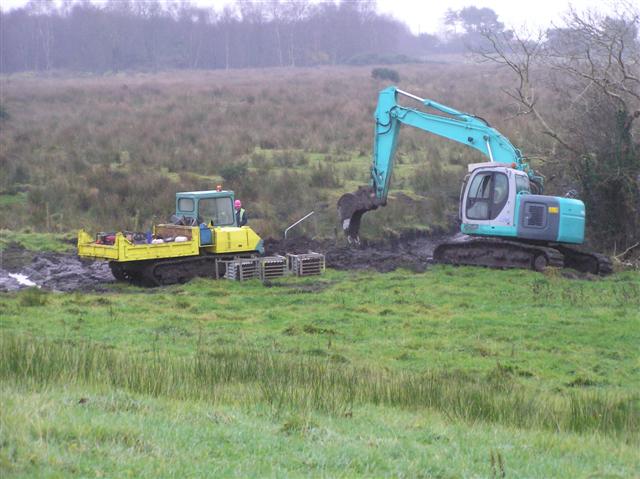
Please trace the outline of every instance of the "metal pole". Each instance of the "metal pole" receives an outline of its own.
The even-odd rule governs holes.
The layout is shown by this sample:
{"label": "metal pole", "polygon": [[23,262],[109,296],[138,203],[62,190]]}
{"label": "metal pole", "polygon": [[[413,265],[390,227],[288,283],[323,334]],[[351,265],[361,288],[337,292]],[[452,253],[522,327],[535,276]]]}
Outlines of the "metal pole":
{"label": "metal pole", "polygon": [[401,94],[408,97],[424,103],[426,100],[417,96],[402,90],[398,89],[396,89],[397,93]]}
{"label": "metal pole", "polygon": [[288,231],[305,220],[311,216],[316,212],[314,211],[312,211],[285,229],[284,234],[284,240],[285,238],[286,240]]}
{"label": "metal pole", "polygon": [[495,162],[494,161],[492,150],[489,142],[489,138],[486,136],[484,137],[486,144],[486,146],[488,151],[489,157],[491,162]]}

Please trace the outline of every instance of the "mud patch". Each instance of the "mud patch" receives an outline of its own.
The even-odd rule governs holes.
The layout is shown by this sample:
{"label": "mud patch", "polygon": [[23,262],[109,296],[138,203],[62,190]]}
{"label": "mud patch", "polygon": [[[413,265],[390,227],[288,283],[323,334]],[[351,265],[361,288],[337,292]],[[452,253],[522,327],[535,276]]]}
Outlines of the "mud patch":
{"label": "mud patch", "polygon": [[269,288],[273,287],[282,288],[286,288],[285,294],[297,294],[318,293],[323,291],[335,283],[334,281],[318,281],[313,283],[303,284],[299,284],[282,281],[275,281],[267,280],[263,282],[264,286]]}
{"label": "mud patch", "polygon": [[422,272],[426,270],[431,261],[435,247],[440,243],[451,239],[451,235],[430,235],[420,232],[413,232],[400,236],[396,236],[385,242],[365,242],[359,247],[347,247],[343,241],[325,241],[311,240],[307,238],[297,238],[286,240],[277,240],[270,238],[265,241],[265,248],[268,254],[305,253],[312,251],[325,254],[327,267],[342,270],[360,270],[371,269],[380,272],[387,272],[402,268],[417,272]]}
{"label": "mud patch", "polygon": [[28,283],[34,283],[36,287],[54,291],[73,291],[78,290],[95,291],[104,289],[105,285],[115,281],[108,266],[107,262],[82,260],[73,254],[55,253],[40,253],[29,251],[17,245],[11,245],[0,253],[0,291],[12,291],[33,286]]}
{"label": "mud patch", "polygon": [[[319,241],[306,238],[296,238],[288,240],[265,239],[265,248],[268,254],[305,253],[313,251],[325,254],[327,267],[342,270],[373,270],[386,273],[402,267],[417,272],[424,272],[430,263],[434,248],[440,242],[451,237],[446,235],[429,235],[414,232],[400,236],[396,236],[384,242],[366,242],[358,248],[347,247],[342,241],[323,240]],[[55,291],[105,291],[106,285],[116,282],[106,261],[93,261],[81,259],[73,253],[32,252],[16,244],[12,244],[0,252],[0,291],[13,291],[28,287],[27,282],[33,282],[39,288]],[[264,283],[268,286],[287,288],[291,294],[317,293],[329,287],[333,283],[325,281],[320,281],[309,284],[289,284],[281,281]]]}

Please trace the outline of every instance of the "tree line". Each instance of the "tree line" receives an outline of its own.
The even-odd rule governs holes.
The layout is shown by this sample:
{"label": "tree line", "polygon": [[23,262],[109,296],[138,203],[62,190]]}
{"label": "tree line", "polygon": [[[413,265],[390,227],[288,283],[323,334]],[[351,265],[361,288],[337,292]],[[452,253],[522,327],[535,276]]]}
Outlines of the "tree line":
{"label": "tree line", "polygon": [[131,69],[151,70],[172,69],[214,69],[356,63],[381,63],[407,60],[409,55],[417,56],[428,51],[446,51],[451,46],[432,35],[413,35],[405,24],[391,17],[378,14],[375,1],[365,0],[309,2],[279,0],[263,1],[239,0],[219,10],[198,7],[186,1],[179,2],[111,0],[99,5],[86,0],[68,0],[59,5],[50,0],[33,0],[26,7],[0,13],[0,69],[3,73],[65,69],[103,73]]}
{"label": "tree line", "polygon": [[429,53],[461,53],[479,41],[479,32],[485,28],[503,32],[504,27],[493,10],[486,8],[467,7],[457,11],[449,10],[444,19],[445,35],[413,34],[405,24],[392,17],[378,13],[375,0],[327,0],[317,3],[300,0],[237,0],[219,10],[199,7],[185,0],[179,2],[159,0],[109,0],[102,5],[86,0],[65,0],[60,6],[52,0],[31,0],[26,7],[0,13],[0,73],[62,69],[100,73],[124,70],[203,69],[253,68],[281,66],[306,66],[328,64],[369,64],[402,63],[419,60]]}

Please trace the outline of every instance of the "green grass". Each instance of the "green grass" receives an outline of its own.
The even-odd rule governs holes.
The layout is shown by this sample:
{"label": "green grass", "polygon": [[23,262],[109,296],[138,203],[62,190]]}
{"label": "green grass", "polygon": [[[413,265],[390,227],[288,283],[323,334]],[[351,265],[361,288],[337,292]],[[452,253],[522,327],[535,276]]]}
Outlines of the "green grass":
{"label": "green grass", "polygon": [[146,353],[155,349],[182,354],[191,354],[198,343],[214,346],[232,346],[299,356],[340,356],[354,366],[371,366],[418,372],[427,370],[459,368],[484,374],[495,368],[497,362],[513,369],[522,380],[546,390],[562,387],[581,376],[599,384],[623,389],[640,388],[640,380],[634,373],[637,359],[639,279],[637,273],[629,272],[598,281],[575,281],[523,271],[494,271],[477,268],[437,268],[423,275],[400,271],[389,274],[332,272],[321,278],[276,280],[269,288],[258,282],[239,283],[198,280],[184,286],[149,290],[114,284],[111,295],[38,293],[46,298],[46,305],[28,307],[31,290],[0,296],[1,329],[56,339],[88,340],[108,343],[118,348]]}
{"label": "green grass", "polygon": [[[594,435],[561,434],[478,424],[470,427],[429,411],[405,411],[379,406],[357,407],[347,416],[333,416],[312,412],[307,414],[279,412],[263,406],[238,406],[232,403],[214,405],[205,401],[179,401],[106,388],[63,386],[33,388],[2,381],[0,389],[0,428],[4,445],[0,450],[0,466],[4,477],[397,477],[425,478],[494,477],[521,477],[622,478],[633,477],[640,466],[635,447]],[[499,461],[505,473],[501,476]]]}
{"label": "green grass", "polygon": [[26,231],[21,232],[2,229],[0,231],[0,251],[6,249],[10,244],[14,243],[28,250],[39,252],[43,251],[58,252],[71,252],[75,250],[75,234],[71,233],[34,233]]}
{"label": "green grass", "polygon": [[[637,345],[640,341],[640,276],[632,271],[596,281],[567,280],[554,273],[544,276],[530,272],[438,267],[422,275],[401,271],[386,274],[330,272],[321,278],[279,280],[268,285],[201,280],[183,286],[152,290],[117,285],[107,294],[61,294],[30,290],[0,296],[0,379],[8,411],[3,411],[1,459],[16,475],[94,475],[98,469],[107,476],[169,476],[181,470],[196,477],[205,465],[219,476],[316,476],[500,477],[500,460],[508,477],[631,477],[640,467],[637,453],[640,407]],[[211,451],[198,461],[192,458],[204,449]],[[157,469],[152,458],[165,457]]]}
{"label": "green grass", "polygon": [[27,202],[27,195],[21,192],[16,194],[0,194],[0,207],[7,208],[14,207],[18,205],[22,205]]}
{"label": "green grass", "polygon": [[[206,400],[215,404],[228,401],[250,404],[266,404],[276,410],[317,411],[335,415],[350,414],[354,406],[370,404],[410,409],[430,408],[440,411],[449,417],[469,422],[481,421],[523,428],[561,431],[598,433],[626,439],[637,439],[640,417],[637,404],[640,397],[636,394],[609,393],[596,390],[587,392],[575,391],[565,395],[535,394],[514,381],[510,369],[499,365],[487,375],[474,376],[458,371],[416,374],[409,372],[393,372],[345,366],[339,361],[282,357],[271,352],[248,352],[241,349],[226,348],[220,349],[199,348],[192,357],[179,357],[159,352],[138,355],[107,350],[101,344],[39,341],[5,334],[0,341],[0,378],[38,385],[61,384],[85,384],[111,387],[149,395],[185,400]],[[244,395],[234,398],[228,391],[230,385],[234,394],[242,390]]]}

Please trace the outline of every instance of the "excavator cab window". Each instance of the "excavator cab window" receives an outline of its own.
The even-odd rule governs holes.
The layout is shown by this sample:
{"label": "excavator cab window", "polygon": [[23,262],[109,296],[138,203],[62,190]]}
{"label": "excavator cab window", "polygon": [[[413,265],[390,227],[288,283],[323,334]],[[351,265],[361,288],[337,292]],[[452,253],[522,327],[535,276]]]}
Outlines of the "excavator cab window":
{"label": "excavator cab window", "polygon": [[207,222],[211,221],[214,226],[231,226],[235,224],[235,217],[233,213],[233,207],[231,197],[220,197],[218,198],[205,198],[199,200],[198,211],[199,216],[202,220]]}
{"label": "excavator cab window", "polygon": [[492,218],[496,216],[501,211],[505,204],[507,199],[508,193],[508,179],[506,175],[498,173],[494,173],[493,182],[492,210]]}
{"label": "excavator cab window", "polygon": [[483,172],[476,175],[471,182],[467,196],[466,213],[467,218],[477,220],[488,220],[495,219],[503,209],[507,201],[509,192],[508,179],[504,173],[496,172]]}
{"label": "excavator cab window", "polygon": [[516,189],[516,194],[525,193],[530,193],[531,189],[530,188],[530,182],[528,177],[523,175],[517,174],[515,175]]}
{"label": "excavator cab window", "polygon": [[484,220],[488,220],[490,212],[489,203],[491,192],[490,186],[491,184],[492,172],[477,174],[472,181],[469,190],[467,198],[467,216],[469,219]]}
{"label": "excavator cab window", "polygon": [[464,202],[463,204],[464,193],[466,190],[467,185],[471,174],[467,174],[464,178],[464,179],[461,186],[459,199],[458,218],[461,222],[463,218]]}

